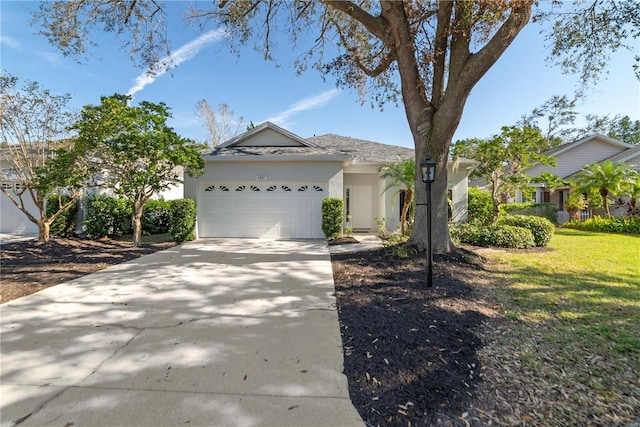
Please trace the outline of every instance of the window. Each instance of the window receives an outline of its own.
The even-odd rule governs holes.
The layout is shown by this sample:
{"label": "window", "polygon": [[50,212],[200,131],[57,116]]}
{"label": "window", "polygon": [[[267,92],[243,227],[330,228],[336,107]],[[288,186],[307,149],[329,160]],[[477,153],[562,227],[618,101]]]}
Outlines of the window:
{"label": "window", "polygon": [[299,192],[303,192],[308,190],[308,186],[306,185],[299,187],[298,190]]}
{"label": "window", "polygon": [[238,187],[237,187],[235,191],[243,191],[247,188],[243,185]]}
{"label": "window", "polygon": [[258,186],[251,185],[250,187],[251,191],[257,192],[260,191],[260,188],[256,187]]}
{"label": "window", "polygon": [[320,192],[325,191],[322,188],[316,185],[314,185],[313,188],[314,191]]}
{"label": "window", "polygon": [[210,192],[215,190],[215,186],[211,185],[211,186],[206,187],[204,191],[206,192]]}
{"label": "window", "polygon": [[277,186],[273,185],[269,187],[268,187],[266,191],[271,192],[275,191],[277,190]]}
{"label": "window", "polygon": [[224,186],[221,186],[219,187],[220,191],[227,192],[229,191],[228,187]]}
{"label": "window", "polygon": [[345,201],[346,217],[349,219],[351,215],[350,210],[350,188],[346,188],[345,193]]}
{"label": "window", "polygon": [[292,191],[290,187],[284,185],[280,187],[282,188],[282,190],[286,192],[288,192]]}

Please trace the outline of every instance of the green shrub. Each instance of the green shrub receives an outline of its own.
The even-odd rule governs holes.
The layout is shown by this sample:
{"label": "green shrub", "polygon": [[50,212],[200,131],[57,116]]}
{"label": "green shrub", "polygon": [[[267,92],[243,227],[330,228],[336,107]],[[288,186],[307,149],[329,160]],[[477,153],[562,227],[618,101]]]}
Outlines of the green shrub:
{"label": "green shrub", "polygon": [[475,223],[465,223],[450,229],[450,234],[454,242],[470,244],[477,246],[487,247],[528,248],[535,246],[534,236],[529,229],[506,225],[486,226]]}
{"label": "green shrub", "polygon": [[[60,214],[50,226],[50,234],[61,237],[68,237],[72,236],[75,228],[75,218],[78,207],[77,201],[72,204],[70,208]],[[72,198],[68,195],[62,195],[60,202],[57,195],[47,197],[46,204],[46,213],[47,217],[53,216],[52,215],[59,210],[60,203],[64,204],[68,203]]]}
{"label": "green shrub", "polygon": [[159,199],[157,200],[151,200],[146,203],[144,207],[142,219],[142,229],[150,234],[162,234],[168,232],[170,224],[170,202],[163,199]]}
{"label": "green shrub", "polygon": [[510,216],[504,216],[500,218],[499,223],[505,225],[525,228],[531,231],[535,242],[535,246],[540,247],[546,246],[554,235],[555,227],[553,223],[546,218],[535,216],[514,215]]}
{"label": "green shrub", "polygon": [[85,199],[85,216],[84,225],[88,237],[92,239],[96,239],[108,236],[120,236],[124,234],[130,234],[132,230],[131,216],[132,212],[130,204],[127,200],[103,195],[94,195]]}
{"label": "green shrub", "polygon": [[338,198],[324,198],[322,204],[322,229],[326,237],[328,238],[340,236],[342,231],[343,217],[343,209],[344,203],[342,199]]}
{"label": "green shrub", "polygon": [[528,202],[524,203],[518,203],[500,204],[500,213],[502,216],[507,215],[515,215],[534,216],[543,217],[555,224],[557,223],[557,217],[558,207],[552,203],[535,203]]}
{"label": "green shrub", "polygon": [[584,221],[571,221],[562,225],[562,227],[587,231],[602,232],[608,232],[634,234],[640,234],[640,217],[628,218],[630,217],[618,218],[614,217],[608,218],[603,218],[599,216],[595,216]]}
{"label": "green shrub", "polygon": [[493,246],[511,248],[518,248],[522,249],[536,246],[533,234],[530,230],[525,228],[507,225],[498,226],[492,227],[493,239]]}
{"label": "green shrub", "polygon": [[173,239],[178,243],[195,239],[195,229],[197,210],[196,200],[192,199],[178,199],[169,201],[170,215],[170,221],[169,232]]}
{"label": "green shrub", "polygon": [[490,194],[477,188],[472,187],[468,189],[468,220],[471,222],[478,222],[485,225],[491,224],[493,219],[493,202]]}

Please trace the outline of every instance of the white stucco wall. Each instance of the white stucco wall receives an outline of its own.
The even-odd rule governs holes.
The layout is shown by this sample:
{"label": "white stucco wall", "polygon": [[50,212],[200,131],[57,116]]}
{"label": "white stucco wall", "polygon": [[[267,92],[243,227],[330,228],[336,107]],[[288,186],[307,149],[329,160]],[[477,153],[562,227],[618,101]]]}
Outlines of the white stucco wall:
{"label": "white stucco wall", "polygon": [[[12,201],[5,194],[0,192],[0,233],[7,233],[23,234],[27,235],[38,234],[38,229],[36,224],[30,221],[24,213],[18,209]],[[23,197],[25,203],[25,207],[31,214],[37,218],[39,217],[38,210],[32,200],[31,197],[25,194]]]}

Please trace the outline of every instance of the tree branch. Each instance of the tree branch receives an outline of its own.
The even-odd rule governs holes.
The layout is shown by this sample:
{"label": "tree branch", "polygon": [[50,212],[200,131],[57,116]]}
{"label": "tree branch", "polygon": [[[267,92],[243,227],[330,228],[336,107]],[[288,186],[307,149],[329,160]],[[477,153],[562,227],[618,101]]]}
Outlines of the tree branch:
{"label": "tree branch", "polygon": [[357,5],[350,1],[334,0],[322,0],[322,3],[342,12],[354,19],[364,26],[371,33],[385,43],[387,42],[387,35],[384,24],[381,17],[377,17],[373,16],[361,8]]}

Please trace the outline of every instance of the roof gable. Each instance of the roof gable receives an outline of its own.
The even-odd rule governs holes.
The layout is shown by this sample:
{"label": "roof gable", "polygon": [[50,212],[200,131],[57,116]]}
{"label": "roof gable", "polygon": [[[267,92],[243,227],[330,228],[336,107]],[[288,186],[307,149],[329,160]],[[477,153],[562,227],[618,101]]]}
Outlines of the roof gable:
{"label": "roof gable", "polygon": [[633,147],[634,146],[601,134],[596,133],[570,143],[567,143],[553,149],[547,151],[543,154],[548,155],[557,156],[568,151],[575,149],[584,144],[590,144],[597,143],[611,145],[618,149],[620,151]]}
{"label": "roof gable", "polygon": [[220,145],[220,148],[241,147],[317,147],[315,145],[292,133],[270,122],[265,122],[260,125]]}

